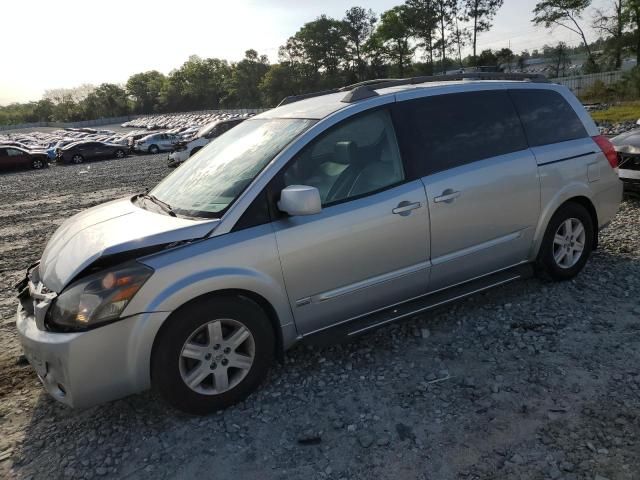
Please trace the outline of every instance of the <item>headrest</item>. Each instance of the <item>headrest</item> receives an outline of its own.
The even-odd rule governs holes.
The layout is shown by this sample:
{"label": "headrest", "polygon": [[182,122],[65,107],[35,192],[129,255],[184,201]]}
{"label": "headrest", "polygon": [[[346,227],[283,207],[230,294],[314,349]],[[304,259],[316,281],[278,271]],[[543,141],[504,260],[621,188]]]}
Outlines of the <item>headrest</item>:
{"label": "headrest", "polygon": [[357,147],[354,141],[341,141],[335,143],[334,150],[334,162],[348,165],[354,162]]}

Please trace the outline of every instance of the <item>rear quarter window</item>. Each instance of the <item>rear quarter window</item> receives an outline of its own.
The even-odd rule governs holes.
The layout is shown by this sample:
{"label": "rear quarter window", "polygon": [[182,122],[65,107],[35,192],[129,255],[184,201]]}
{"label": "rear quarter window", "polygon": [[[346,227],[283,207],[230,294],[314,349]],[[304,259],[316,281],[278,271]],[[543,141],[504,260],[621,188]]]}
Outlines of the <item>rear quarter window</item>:
{"label": "rear quarter window", "polygon": [[533,147],[563,142],[587,137],[588,135],[581,121],[573,109],[559,92],[548,90],[523,89],[525,90],[510,90],[509,92],[524,126],[525,131],[530,146]]}
{"label": "rear quarter window", "polygon": [[423,176],[488,158],[524,150],[528,148],[522,125],[506,90],[457,93],[434,96],[400,102],[394,107],[394,119],[402,153],[409,165],[412,175]]}

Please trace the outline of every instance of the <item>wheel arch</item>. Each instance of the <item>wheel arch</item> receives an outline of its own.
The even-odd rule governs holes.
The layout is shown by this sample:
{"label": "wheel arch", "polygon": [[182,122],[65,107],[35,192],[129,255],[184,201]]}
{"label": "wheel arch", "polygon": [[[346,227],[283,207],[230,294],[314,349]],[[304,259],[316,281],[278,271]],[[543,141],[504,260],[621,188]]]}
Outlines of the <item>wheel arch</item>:
{"label": "wheel arch", "polygon": [[594,250],[597,248],[599,226],[597,212],[596,208],[588,190],[579,189],[582,191],[567,191],[561,192],[542,210],[534,238],[533,248],[531,254],[531,259],[535,259],[539,253],[543,238],[549,223],[554,214],[562,207],[568,203],[576,203],[584,207],[587,211],[592,219],[594,230],[593,246]]}
{"label": "wheel arch", "polygon": [[151,350],[151,358],[153,358],[154,351],[159,337],[169,326],[172,321],[179,315],[181,310],[194,302],[204,299],[212,299],[224,297],[247,298],[259,306],[264,312],[268,319],[276,340],[275,350],[277,361],[283,361],[284,357],[284,339],[279,317],[275,308],[266,298],[259,294],[249,290],[237,288],[216,290],[199,295],[190,299],[176,308],[164,321],[154,336],[153,343]]}

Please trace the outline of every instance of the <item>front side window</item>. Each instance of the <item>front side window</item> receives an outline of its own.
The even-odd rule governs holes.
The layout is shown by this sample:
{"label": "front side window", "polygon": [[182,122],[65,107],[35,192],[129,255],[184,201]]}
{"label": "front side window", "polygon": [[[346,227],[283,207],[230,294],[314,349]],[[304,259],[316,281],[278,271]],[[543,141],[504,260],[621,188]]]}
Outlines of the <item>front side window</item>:
{"label": "front side window", "polygon": [[427,175],[477,161],[518,151],[527,149],[528,147],[521,123],[506,91],[480,91],[432,96],[398,103],[394,115],[398,128],[398,135],[403,153],[421,177]]}
{"label": "front side window", "polygon": [[171,206],[176,213],[188,216],[216,218],[235,200],[272,159],[295,138],[314,124],[315,120],[299,119],[255,119],[247,121],[211,142],[188,161],[158,184],[150,193]]}
{"label": "front side window", "polygon": [[301,151],[284,170],[282,175],[285,186],[296,185],[306,185],[318,188],[323,206],[371,193],[402,182],[405,176],[392,122],[387,110],[378,110],[365,113],[347,120],[324,133]]}
{"label": "front side window", "polygon": [[588,136],[584,126],[573,109],[559,92],[547,90],[524,89],[522,90],[511,90],[510,94],[522,120],[529,143],[532,147],[545,145],[584,138]]}
{"label": "front side window", "polygon": [[15,149],[7,149],[8,155],[9,156],[20,156],[24,153],[22,151]]}

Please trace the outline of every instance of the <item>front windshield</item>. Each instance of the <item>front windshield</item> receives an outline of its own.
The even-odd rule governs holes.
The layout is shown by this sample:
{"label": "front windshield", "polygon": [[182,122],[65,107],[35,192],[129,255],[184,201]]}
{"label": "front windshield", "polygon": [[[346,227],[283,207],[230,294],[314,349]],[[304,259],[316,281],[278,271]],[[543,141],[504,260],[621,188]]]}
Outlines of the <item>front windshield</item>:
{"label": "front windshield", "polygon": [[201,150],[196,155],[157,185],[150,193],[162,201],[170,205],[177,214],[198,217],[216,217],[235,200],[266,165],[289,143],[297,136],[311,126],[316,121],[303,119],[255,119],[244,122],[218,137]]}

